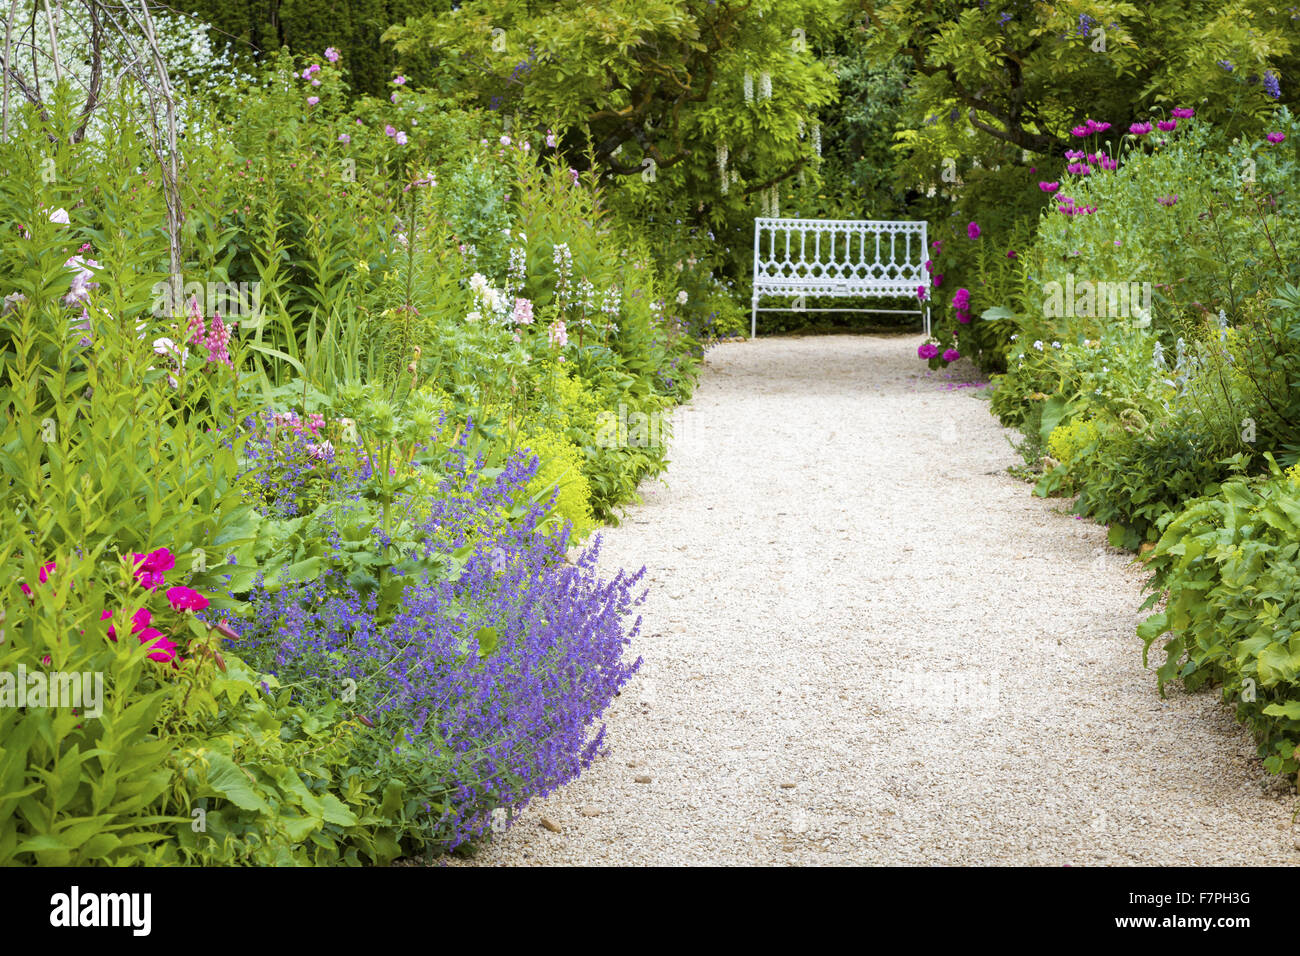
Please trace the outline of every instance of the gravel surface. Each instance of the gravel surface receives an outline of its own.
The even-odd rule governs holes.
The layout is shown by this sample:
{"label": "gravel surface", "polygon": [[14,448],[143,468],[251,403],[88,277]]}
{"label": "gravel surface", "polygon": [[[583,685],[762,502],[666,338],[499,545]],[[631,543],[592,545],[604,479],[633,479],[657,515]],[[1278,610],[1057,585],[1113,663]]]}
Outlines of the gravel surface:
{"label": "gravel surface", "polygon": [[1005,470],[1018,460],[968,371],[928,372],[916,358],[916,336],[837,336],[730,343],[711,350],[694,403],[680,411],[666,484],[650,483],[622,526],[605,531],[604,566],[649,567],[643,631],[634,648],[645,664],[607,713],[610,749],[578,781],[526,809],[515,825],[461,865],[576,864],[1271,864],[1300,862],[1291,820],[1295,798],[1260,767],[1253,743],[1213,692],[1160,698],[1136,637],[1143,572],[1106,545],[1105,528],[1072,518],[1061,500],[1040,500]]}

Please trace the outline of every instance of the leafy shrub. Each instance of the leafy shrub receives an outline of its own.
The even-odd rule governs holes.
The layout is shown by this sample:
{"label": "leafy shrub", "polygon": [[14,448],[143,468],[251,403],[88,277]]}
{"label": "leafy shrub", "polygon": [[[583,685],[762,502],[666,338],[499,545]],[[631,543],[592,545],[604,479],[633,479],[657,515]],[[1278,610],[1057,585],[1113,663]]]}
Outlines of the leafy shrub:
{"label": "leafy shrub", "polygon": [[1152,591],[1145,608],[1167,597],[1165,609],[1149,616],[1137,629],[1144,643],[1144,662],[1152,644],[1164,636],[1165,659],[1156,672],[1162,694],[1169,681],[1180,680],[1188,691],[1213,683],[1221,685],[1224,700],[1235,704],[1237,715],[1255,732],[1265,767],[1272,773],[1296,773],[1300,768],[1300,607],[1294,596],[1300,592],[1300,482],[1286,475],[1270,460],[1271,477],[1264,479],[1233,478],[1209,495],[1190,502],[1185,509],[1160,521],[1162,533],[1147,561],[1153,575],[1147,587]]}

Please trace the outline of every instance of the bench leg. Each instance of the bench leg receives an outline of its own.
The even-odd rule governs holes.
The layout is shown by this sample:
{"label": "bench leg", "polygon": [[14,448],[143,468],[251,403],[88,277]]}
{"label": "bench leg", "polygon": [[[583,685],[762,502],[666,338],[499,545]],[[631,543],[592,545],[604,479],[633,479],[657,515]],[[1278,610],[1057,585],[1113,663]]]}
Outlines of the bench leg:
{"label": "bench leg", "polygon": [[752,301],[751,324],[751,339],[756,338],[756,322],[758,298],[756,295]]}

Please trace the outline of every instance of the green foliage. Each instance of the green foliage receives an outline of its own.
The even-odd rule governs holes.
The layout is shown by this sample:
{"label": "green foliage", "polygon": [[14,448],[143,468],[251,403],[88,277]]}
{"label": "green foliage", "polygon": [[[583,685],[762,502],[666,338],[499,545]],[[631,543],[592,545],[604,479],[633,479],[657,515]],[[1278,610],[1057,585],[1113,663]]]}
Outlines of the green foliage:
{"label": "green foliage", "polygon": [[1164,636],[1165,658],[1157,672],[1162,692],[1169,681],[1180,680],[1188,691],[1207,684],[1221,684],[1223,699],[1235,706],[1238,717],[1254,731],[1265,766],[1271,773],[1296,773],[1300,768],[1300,609],[1294,598],[1300,587],[1297,538],[1300,534],[1300,485],[1270,461],[1270,477],[1263,479],[1234,478],[1213,494],[1190,502],[1183,511],[1162,521],[1162,533],[1148,560],[1151,596],[1145,607],[1166,597],[1165,609],[1148,617],[1138,630],[1147,650]]}

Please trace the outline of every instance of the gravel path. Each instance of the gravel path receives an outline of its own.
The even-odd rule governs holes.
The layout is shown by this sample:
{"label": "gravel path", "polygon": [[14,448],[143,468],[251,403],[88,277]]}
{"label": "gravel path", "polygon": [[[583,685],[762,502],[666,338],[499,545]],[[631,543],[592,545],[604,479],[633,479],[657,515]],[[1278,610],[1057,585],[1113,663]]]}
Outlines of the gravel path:
{"label": "gravel path", "polygon": [[925,370],[916,359],[917,336],[839,336],[726,344],[711,351],[694,403],[681,411],[667,484],[650,484],[622,527],[605,531],[604,565],[649,568],[642,636],[633,648],[646,662],[607,714],[610,751],[575,783],[529,808],[514,826],[466,864],[1268,864],[1300,862],[1290,819],[1295,800],[1261,769],[1251,740],[1212,693],[1159,699],[1135,634],[1143,573],[1106,545],[1104,528],[1072,518],[1060,500],[1040,500],[1005,470],[1019,460],[977,390]]}

